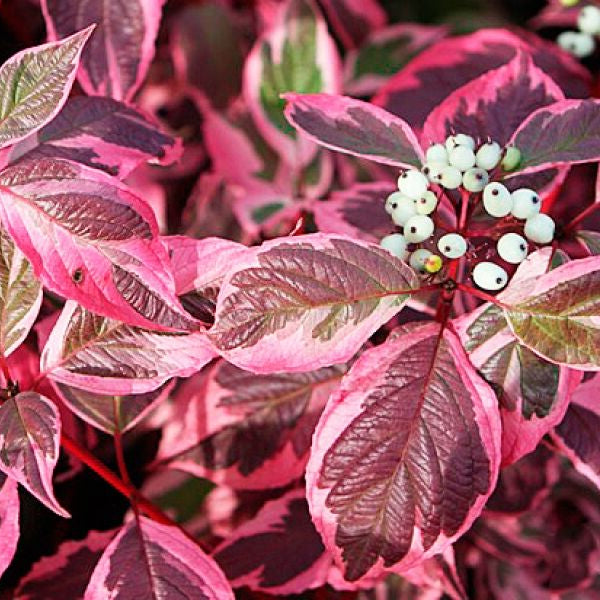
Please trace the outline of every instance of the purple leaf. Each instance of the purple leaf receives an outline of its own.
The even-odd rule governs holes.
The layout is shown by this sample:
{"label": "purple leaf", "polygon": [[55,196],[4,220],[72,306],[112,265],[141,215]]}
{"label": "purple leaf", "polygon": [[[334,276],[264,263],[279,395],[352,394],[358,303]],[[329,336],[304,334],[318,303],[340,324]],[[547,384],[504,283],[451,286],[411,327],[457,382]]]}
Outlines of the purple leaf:
{"label": "purple leaf", "polygon": [[574,100],[565,100],[537,110],[526,119],[516,131],[511,141],[521,152],[522,157],[519,172],[533,172],[563,164],[576,164],[597,161],[600,157],[600,101],[589,99],[580,101]]}
{"label": "purple leaf", "polygon": [[411,291],[419,285],[413,270],[380,247],[340,237],[315,234],[271,241],[249,252],[227,275],[219,293],[215,323],[209,333],[221,354],[239,367],[257,372],[305,371],[349,360],[376,329],[401,310]]}
{"label": "purple leaf", "polygon": [[54,496],[52,485],[52,475],[59,456],[59,447],[61,428],[60,416],[56,407],[51,401],[38,393],[29,391],[21,393],[5,401],[0,407],[0,470],[20,483],[47,507],[63,517],[71,516],[58,503]]}
{"label": "purple leaf", "polygon": [[106,549],[94,571],[84,596],[85,600],[127,600],[133,598],[179,598],[183,600],[233,600],[233,593],[224,575],[214,561],[176,527],[159,524],[147,518],[141,516],[127,523]]}
{"label": "purple leaf", "polygon": [[286,92],[311,93],[338,93],[341,89],[341,68],[335,44],[328,33],[326,24],[313,0],[287,0],[282,3],[276,23],[257,40],[245,63],[243,88],[244,96],[257,127],[266,140],[281,156],[285,162],[294,167],[306,166],[314,157],[317,149],[314,144],[297,134],[284,117],[283,110],[286,102],[280,96]]}
{"label": "purple leaf", "polygon": [[163,0],[128,0],[124,2],[106,2],[98,0],[41,0],[42,7],[49,39],[54,40],[95,23],[97,27],[82,57],[78,77],[79,82],[87,94],[106,96],[119,100],[130,101],[144,79],[154,54],[154,45],[160,23]]}
{"label": "purple leaf", "polygon": [[3,541],[0,544],[0,578],[10,564],[14,556],[19,538],[20,533],[19,526],[19,514],[20,506],[17,485],[17,481],[0,472],[0,539]]}
{"label": "purple leaf", "polygon": [[305,95],[289,93],[284,95],[288,103],[285,114],[290,123],[318,143],[328,148],[393,166],[420,168],[424,157],[415,134],[407,123],[382,109],[368,103],[342,96],[323,94],[310,94]]}
{"label": "purple leaf", "polygon": [[170,467],[188,472],[239,489],[262,489],[282,486],[302,476],[307,459],[314,427],[329,395],[336,389],[345,370],[343,366],[328,367],[306,373],[286,373],[258,375],[244,371],[222,360],[211,371],[196,393],[196,382],[185,383],[178,396],[184,404],[183,427],[176,423],[165,432],[158,455],[159,460],[168,462]]}
{"label": "purple leaf", "polygon": [[36,275],[44,285],[54,292],[78,302],[90,310],[137,326],[171,330],[192,330],[200,327],[180,306],[176,297],[167,254],[159,239],[154,213],[148,205],[130,193],[126,187],[102,172],[67,161],[52,159],[23,162],[5,169],[0,176],[0,215],[3,223],[16,244],[32,264]]}
{"label": "purple leaf", "polygon": [[340,39],[347,48],[354,48],[362,44],[365,39],[369,34],[378,30],[385,26],[387,19],[386,13],[377,0],[321,0],[328,18]]}
{"label": "purple leaf", "polygon": [[105,171],[122,179],[142,163],[151,160],[156,160],[162,164],[172,163],[181,156],[180,142],[168,134],[152,119],[138,110],[110,98],[78,96],[70,99],[56,118],[40,130],[23,140],[12,149],[9,158],[9,163],[34,158],[39,159],[45,157],[64,158]]}
{"label": "purple leaf", "polygon": [[327,201],[314,203],[312,207],[317,226],[320,232],[346,235],[350,237],[376,243],[393,230],[389,215],[385,212],[385,199],[390,194],[398,189],[394,184],[385,182],[358,184],[346,190],[334,192]]}
{"label": "purple leaf", "polygon": [[442,141],[453,131],[464,133],[481,140],[490,138],[502,146],[506,145],[520,124],[536,109],[564,99],[562,91],[542,70],[536,67],[528,54],[519,51],[512,61],[497,69],[490,71],[459,88],[451,94],[430,113],[423,127],[423,140]]}
{"label": "purple leaf", "polygon": [[293,490],[276,500],[267,502],[255,517],[236,529],[234,534],[217,547],[213,556],[234,588],[245,586],[254,591],[260,591],[279,596],[299,593],[325,585],[332,561],[311,521],[304,490]]}
{"label": "purple leaf", "polygon": [[13,56],[0,67],[0,88],[2,92],[0,116],[0,147],[11,145],[44,126],[56,116],[67,99],[74,80],[82,49],[92,32],[93,26],[85,28],[76,28],[69,32],[72,36],[60,41],[26,49]]}
{"label": "purple leaf", "polygon": [[171,377],[187,377],[198,371],[216,355],[204,331],[191,334],[155,331],[135,327],[91,313],[72,301],[68,301],[50,335],[42,353],[41,370],[55,381],[100,394],[128,395],[149,392],[158,388]]}
{"label": "purple leaf", "polygon": [[74,600],[82,598],[91,575],[104,550],[114,535],[114,531],[103,532],[92,531],[81,541],[68,541],[61,544],[55,555],[43,558],[33,565],[32,569],[20,582],[15,595],[21,600]]}
{"label": "purple leaf", "polygon": [[0,225],[0,355],[7,357],[22,343],[36,320],[42,300],[43,295],[41,285],[34,275],[32,266],[17,247],[4,229]]}
{"label": "purple leaf", "polygon": [[313,519],[327,547],[344,567],[346,579],[353,581],[389,570],[401,573],[421,564],[423,560],[441,552],[466,531],[481,511],[495,484],[500,460],[500,423],[495,395],[471,365],[456,335],[434,323],[419,326],[362,354],[343,381],[340,390],[331,397],[317,427],[307,473],[308,499]]}

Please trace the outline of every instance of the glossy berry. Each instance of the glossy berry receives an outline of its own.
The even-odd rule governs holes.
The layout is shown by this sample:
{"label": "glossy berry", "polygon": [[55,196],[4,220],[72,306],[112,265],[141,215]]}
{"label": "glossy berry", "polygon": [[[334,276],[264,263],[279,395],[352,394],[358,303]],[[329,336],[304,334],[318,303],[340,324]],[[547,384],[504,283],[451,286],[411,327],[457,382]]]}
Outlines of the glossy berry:
{"label": "glossy berry", "polygon": [[484,208],[489,215],[498,218],[506,216],[511,212],[513,205],[513,199],[508,189],[503,184],[496,182],[492,182],[485,186],[483,193],[483,202]]}
{"label": "glossy berry", "polygon": [[557,38],[557,43],[565,50],[579,58],[584,58],[592,54],[595,48],[595,40],[590,34],[571,31],[564,31]]}
{"label": "glossy berry", "polygon": [[476,166],[482,169],[489,170],[494,169],[500,161],[501,155],[501,148],[499,144],[495,142],[489,142],[484,144],[477,150],[476,157]]}
{"label": "glossy berry", "polygon": [[518,219],[527,219],[540,212],[541,206],[541,200],[539,196],[535,191],[528,188],[520,188],[512,192],[511,196],[513,201],[513,206],[511,210],[512,215]]}
{"label": "glossy berry", "polygon": [[417,214],[424,215],[428,215],[434,212],[438,204],[438,200],[436,196],[432,191],[428,190],[416,203],[416,208]]}
{"label": "glossy berry", "polygon": [[381,239],[380,244],[382,247],[401,260],[405,260],[408,256],[407,247],[407,242],[403,235],[398,233],[394,233]]}
{"label": "glossy berry", "polygon": [[479,168],[472,168],[463,173],[462,184],[465,189],[471,192],[481,192],[489,182],[489,175],[486,170]]}
{"label": "glossy berry", "polygon": [[520,235],[512,232],[503,235],[497,242],[497,250],[500,257],[507,262],[513,264],[519,264],[527,257],[528,249],[527,241]]}
{"label": "glossy berry", "polygon": [[475,155],[472,149],[466,146],[457,146],[449,152],[449,164],[464,172],[471,168],[475,165]]}
{"label": "glossy berry", "polygon": [[444,144],[434,144],[429,147],[426,152],[426,161],[434,163],[448,163],[448,154]]}
{"label": "glossy berry", "polygon": [[524,232],[526,237],[533,242],[539,244],[545,244],[549,243],[553,240],[555,231],[555,224],[553,219],[548,215],[541,213],[533,216],[526,220],[524,228]]}
{"label": "glossy berry", "polygon": [[391,216],[395,225],[400,226],[404,226],[407,221],[416,214],[416,205],[414,200],[405,195],[398,192],[398,195],[394,201],[395,206],[392,211]]}
{"label": "glossy berry", "polygon": [[410,198],[417,199],[423,195],[427,189],[429,182],[426,176],[419,171],[412,169],[403,172],[398,179],[398,187],[401,192]]}
{"label": "glossy berry", "polygon": [[501,165],[504,171],[510,172],[516,169],[519,165],[521,161],[522,156],[520,150],[514,146],[508,146],[505,151],[504,157],[502,158]]}
{"label": "glossy berry", "polygon": [[439,184],[448,189],[457,189],[461,185],[462,181],[462,174],[460,170],[453,166],[449,166],[442,169],[437,180]]}
{"label": "glossy berry", "polygon": [[502,289],[506,284],[508,280],[508,275],[505,269],[494,263],[486,261],[484,261],[477,264],[474,268],[472,274],[473,279],[476,285],[484,290],[495,291]]}
{"label": "glossy berry", "polygon": [[386,198],[385,205],[385,209],[387,213],[391,215],[394,209],[395,209],[402,198],[405,198],[405,196],[399,192],[394,192]]}
{"label": "glossy berry", "polygon": [[416,215],[407,220],[404,226],[404,236],[409,243],[417,243],[422,242],[430,238],[434,230],[434,225],[433,221],[430,217],[423,215]]}
{"label": "glossy berry", "polygon": [[577,24],[581,32],[592,35],[596,35],[600,33],[600,8],[590,5],[589,5],[582,8],[578,15]]}
{"label": "glossy berry", "polygon": [[412,268],[421,273],[425,272],[425,263],[429,257],[434,253],[426,249],[418,249],[410,255],[409,263]]}
{"label": "glossy berry", "polygon": [[424,268],[425,272],[432,274],[438,273],[441,269],[443,265],[443,262],[440,256],[432,254],[424,261]]}
{"label": "glossy berry", "polygon": [[437,247],[442,254],[448,258],[453,259],[460,258],[466,253],[467,247],[467,243],[464,237],[456,233],[452,233],[442,236],[438,241]]}

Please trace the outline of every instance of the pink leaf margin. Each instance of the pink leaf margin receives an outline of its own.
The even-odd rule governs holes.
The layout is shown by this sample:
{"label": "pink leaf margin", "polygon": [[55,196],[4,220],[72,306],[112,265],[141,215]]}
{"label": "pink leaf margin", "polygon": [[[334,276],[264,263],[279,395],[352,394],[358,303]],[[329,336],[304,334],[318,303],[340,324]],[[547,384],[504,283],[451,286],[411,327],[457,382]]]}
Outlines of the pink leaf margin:
{"label": "pink leaf margin", "polygon": [[2,540],[0,544],[0,577],[9,566],[14,556],[19,538],[19,514],[20,506],[17,485],[17,481],[8,476],[6,476],[3,484],[0,476],[0,540]]}

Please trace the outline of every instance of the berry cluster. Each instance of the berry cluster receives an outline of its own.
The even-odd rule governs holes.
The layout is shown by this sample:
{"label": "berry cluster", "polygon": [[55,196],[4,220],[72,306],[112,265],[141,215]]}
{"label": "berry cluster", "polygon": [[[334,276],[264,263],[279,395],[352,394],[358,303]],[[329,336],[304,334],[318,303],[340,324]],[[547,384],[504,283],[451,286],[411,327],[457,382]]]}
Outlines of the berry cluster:
{"label": "berry cluster", "polygon": [[577,24],[579,31],[566,31],[560,34],[557,39],[557,43],[564,49],[580,59],[590,55],[594,52],[596,45],[595,36],[600,35],[600,8],[593,5],[587,5],[582,8],[578,15]]}
{"label": "berry cluster", "polygon": [[[474,210],[480,203],[487,216],[500,220],[486,230],[495,241],[495,254],[508,265],[518,265],[527,257],[530,244],[546,244],[553,241],[555,226],[551,217],[540,212],[542,202],[538,194],[530,188],[520,188],[511,192],[503,183],[491,179],[517,167],[521,157],[518,149],[511,146],[502,149],[498,143],[490,140],[477,148],[473,137],[463,134],[449,136],[444,144],[433,144],[426,152],[426,162],[421,171],[414,169],[403,171],[398,178],[398,191],[387,196],[385,208],[395,225],[402,228],[402,233],[394,233],[384,237],[380,244],[397,257],[408,262],[417,271],[426,275],[434,275],[440,272],[449,261],[468,256],[467,266],[476,261],[470,272],[476,285],[485,290],[498,291],[507,284],[509,277],[505,267],[488,260],[477,260],[468,232],[450,231],[442,225],[444,216],[438,209],[444,197],[455,206],[457,194]],[[441,236],[436,232],[436,228],[444,232]]]}

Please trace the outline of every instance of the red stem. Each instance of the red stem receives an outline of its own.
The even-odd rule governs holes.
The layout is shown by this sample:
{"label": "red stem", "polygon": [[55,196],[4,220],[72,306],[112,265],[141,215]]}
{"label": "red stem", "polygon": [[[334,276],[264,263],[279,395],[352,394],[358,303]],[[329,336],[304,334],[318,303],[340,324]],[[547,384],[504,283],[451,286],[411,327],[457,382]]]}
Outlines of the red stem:
{"label": "red stem", "polygon": [[600,202],[595,202],[590,205],[582,212],[567,225],[564,230],[567,233],[569,233],[576,229],[583,221],[600,208]]}
{"label": "red stem", "polygon": [[494,304],[502,308],[509,308],[495,297],[469,285],[460,282],[457,283],[458,289],[466,293],[468,293],[483,300]]}

